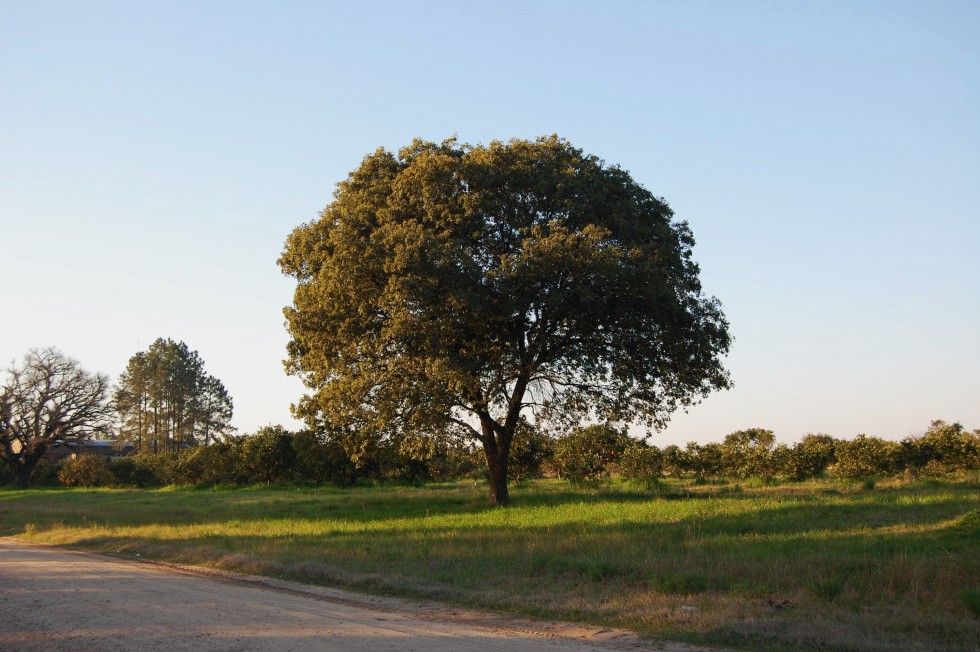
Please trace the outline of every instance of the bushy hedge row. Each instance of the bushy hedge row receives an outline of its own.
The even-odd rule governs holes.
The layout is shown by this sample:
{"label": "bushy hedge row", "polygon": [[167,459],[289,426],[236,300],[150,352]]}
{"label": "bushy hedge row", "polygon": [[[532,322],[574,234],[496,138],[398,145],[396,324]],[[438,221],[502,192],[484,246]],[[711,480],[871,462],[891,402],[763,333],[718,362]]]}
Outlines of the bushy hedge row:
{"label": "bushy hedge row", "polygon": [[417,482],[464,476],[477,468],[478,461],[470,450],[439,445],[428,440],[389,442],[361,442],[318,436],[308,431],[290,432],[277,426],[264,428],[255,434],[174,452],[135,455],[110,461],[102,456],[89,455],[62,462],[56,472],[60,483],[69,486],[95,486],[142,487],[171,485],[262,484],[301,483],[350,485],[358,481],[384,481]]}
{"label": "bushy hedge row", "polygon": [[617,475],[624,479],[649,484],[666,475],[677,477],[693,477],[701,481],[716,479],[742,480],[751,477],[770,479],[779,476],[794,480],[802,480],[826,474],[841,478],[864,479],[901,474],[935,476],[980,469],[980,431],[968,432],[959,424],[934,421],[924,435],[897,442],[861,435],[847,441],[820,434],[810,434],[792,446],[776,443],[772,431],[756,428],[731,433],[720,443],[699,444],[692,442],[685,447],[671,446],[662,449],[629,439],[624,434],[605,426],[593,426],[576,431],[557,441],[550,462],[559,475],[574,481],[589,481],[608,475]]}
{"label": "bushy hedge row", "polygon": [[791,447],[784,444],[775,445],[771,431],[759,429],[741,431],[728,435],[721,444],[710,443],[703,446],[692,442],[684,448],[669,446],[662,451],[663,473],[674,476],[692,475],[701,480],[716,478],[743,479],[749,477],[769,478],[780,476],[795,480],[803,480],[825,474],[840,478],[863,479],[896,475],[902,473],[913,475],[942,475],[980,468],[980,431],[968,432],[958,423],[948,424],[942,421],[934,421],[924,435],[897,442],[861,435],[849,440],[838,439],[822,434],[809,434]]}
{"label": "bushy hedge row", "polygon": [[[581,428],[553,440],[525,421],[512,448],[510,468],[512,482],[543,473],[581,483],[614,475],[649,487],[665,476],[690,477],[700,480],[786,477],[797,481],[826,474],[842,478],[866,479],[903,473],[914,476],[946,474],[980,468],[980,431],[968,432],[958,423],[934,422],[924,435],[897,442],[861,435],[847,441],[826,435],[808,435],[794,445],[776,444],[772,431],[761,429],[742,430],[728,435],[723,442],[659,448],[631,438],[616,429],[600,425]],[[328,437],[305,431],[292,433],[280,427],[267,427],[252,435],[176,452],[138,455],[110,461],[96,454],[38,468],[33,483],[75,486],[134,486],[304,483],[349,485],[361,481],[418,482],[466,477],[482,477],[485,468],[479,450],[461,441],[423,437],[384,441],[358,438],[354,432]]]}

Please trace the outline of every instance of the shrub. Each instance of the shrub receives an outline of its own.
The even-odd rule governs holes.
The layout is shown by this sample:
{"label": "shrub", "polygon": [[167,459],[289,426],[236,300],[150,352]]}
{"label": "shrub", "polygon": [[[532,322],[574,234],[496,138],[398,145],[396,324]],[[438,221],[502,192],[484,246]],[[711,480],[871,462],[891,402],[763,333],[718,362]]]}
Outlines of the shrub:
{"label": "shrub", "polygon": [[773,476],[775,472],[771,459],[771,455],[775,440],[773,431],[759,428],[752,428],[745,430],[737,431],[726,436],[722,445],[723,463],[723,473],[731,478],[740,479],[751,477],[761,477],[768,478]]}
{"label": "shrub", "polygon": [[789,471],[789,466],[790,448],[785,444],[778,444],[769,453],[768,460],[763,477],[767,480],[772,481],[776,475],[787,475]]}
{"label": "shrub", "polygon": [[905,439],[901,445],[901,463],[904,468],[916,471],[923,471],[928,475],[939,475],[980,468],[980,434],[966,432],[960,423],[949,424],[937,419],[921,437]]}
{"label": "shrub", "polygon": [[182,450],[176,456],[172,472],[172,480],[173,484],[192,485],[209,485],[229,483],[247,483],[242,461],[243,447],[240,439],[231,439],[206,446],[200,446]]}
{"label": "shrub", "polygon": [[12,469],[6,464],[0,464],[0,486],[5,485],[11,485],[15,483],[16,479],[16,475]]}
{"label": "shrub", "polygon": [[508,474],[510,479],[518,483],[530,476],[536,475],[541,471],[542,465],[551,460],[554,455],[554,441],[537,427],[522,418],[518,424],[511,447],[508,462]]}
{"label": "shrub", "polygon": [[32,486],[58,486],[62,484],[58,476],[64,460],[54,461],[43,459],[37,465],[32,473],[30,482]]}
{"label": "shrub", "polygon": [[626,448],[619,460],[619,470],[621,477],[625,480],[634,482],[649,487],[655,486],[663,475],[664,465],[663,453],[656,447],[649,446],[641,441]]}
{"label": "shrub", "polygon": [[129,456],[115,460],[108,466],[115,480],[113,485],[122,486],[137,487],[142,488],[161,484],[155,473],[152,465],[148,464],[144,456]]}
{"label": "shrub", "polygon": [[100,455],[82,455],[76,458],[65,461],[58,472],[58,477],[62,484],[69,486],[92,487],[106,487],[115,485],[115,477],[110,470],[110,462],[104,457]]}
{"label": "shrub", "polygon": [[154,484],[165,485],[171,485],[182,484],[179,480],[180,474],[179,470],[180,456],[178,452],[169,451],[158,453],[141,453],[133,457],[135,462],[150,472],[155,480]]}
{"label": "shrub", "polygon": [[899,455],[901,448],[898,443],[884,440],[876,437],[871,437],[861,434],[851,440],[838,440],[835,445],[835,456],[837,461],[832,470],[833,474],[840,478],[863,479],[892,474],[897,471]]}
{"label": "shrub", "polygon": [[689,442],[686,447],[684,459],[688,471],[694,474],[697,482],[702,483],[707,482],[709,478],[716,477],[722,474],[724,467],[724,451],[718,443],[709,443],[702,446],[694,442]]}
{"label": "shrub", "polygon": [[577,482],[596,480],[609,473],[610,466],[617,462],[631,440],[624,433],[606,425],[594,425],[574,430],[558,440],[555,445],[554,463],[561,477]]}
{"label": "shrub", "polygon": [[436,480],[457,479],[467,477],[471,478],[484,477],[486,473],[486,464],[482,459],[482,449],[478,450],[468,443],[458,442],[441,451],[439,455],[432,458],[429,462],[430,475]]}
{"label": "shrub", "polygon": [[268,426],[261,429],[254,434],[241,438],[241,455],[239,459],[240,480],[250,483],[275,483],[294,480],[297,463],[296,453],[293,447],[293,435],[280,426]]}
{"label": "shrub", "polygon": [[968,588],[962,590],[958,595],[960,602],[965,606],[976,616],[980,617],[980,588]]}
{"label": "shrub", "polygon": [[803,480],[815,477],[827,470],[836,461],[835,454],[836,440],[831,436],[823,434],[807,434],[789,450],[787,462],[787,470],[791,479],[796,480]]}
{"label": "shrub", "polygon": [[676,445],[669,445],[663,450],[664,468],[664,473],[673,477],[680,477],[691,470],[691,464],[688,454],[682,449]]}
{"label": "shrub", "polygon": [[292,444],[296,459],[298,478],[305,482],[320,483],[332,483],[340,485],[352,485],[356,477],[354,465],[340,444],[308,429],[294,433]]}

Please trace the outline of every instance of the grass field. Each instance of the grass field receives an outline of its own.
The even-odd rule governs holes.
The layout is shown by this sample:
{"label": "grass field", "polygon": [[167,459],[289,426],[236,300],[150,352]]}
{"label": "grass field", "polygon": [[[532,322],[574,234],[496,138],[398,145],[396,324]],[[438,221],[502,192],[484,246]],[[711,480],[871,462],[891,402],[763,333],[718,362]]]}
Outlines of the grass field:
{"label": "grass field", "polygon": [[513,508],[486,507],[486,487],[471,482],[420,487],[103,490],[44,489],[0,492],[0,533],[45,543],[410,596],[429,598],[538,617],[559,618],[628,628],[646,636],[753,649],[911,650],[980,650],[980,477],[976,473],[956,480],[880,483],[875,487],[826,481],[778,486],[665,484],[651,493],[616,484],[578,488],[556,480],[531,481],[512,489]]}

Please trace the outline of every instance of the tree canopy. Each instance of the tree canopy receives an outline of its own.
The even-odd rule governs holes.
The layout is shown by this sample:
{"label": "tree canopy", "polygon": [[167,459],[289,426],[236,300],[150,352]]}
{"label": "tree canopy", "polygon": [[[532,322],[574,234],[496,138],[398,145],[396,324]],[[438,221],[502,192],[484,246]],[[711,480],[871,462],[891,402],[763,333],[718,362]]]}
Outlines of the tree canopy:
{"label": "tree canopy", "polygon": [[586,420],[663,427],[672,412],[730,384],[720,359],[730,348],[729,328],[718,301],[703,294],[692,252],[694,239],[687,223],[676,221],[668,204],[642,187],[625,171],[554,137],[470,146],[451,139],[439,144],[417,140],[396,154],[380,148],[338,185],[334,198],[317,219],[292,231],[278,264],[297,281],[293,304],[285,309],[289,334],[287,370],[300,376],[311,391],[294,406],[295,413],[317,427],[349,429],[375,437],[459,429],[482,443],[491,477],[491,502],[507,503],[507,463],[511,442],[523,412],[531,409],[537,418],[573,424]]}
{"label": "tree canopy", "polygon": [[113,409],[109,402],[109,379],[105,375],[87,373],[77,361],[52,348],[29,350],[21,365],[11,365],[0,391],[0,458],[15,472],[17,487],[29,486],[32,472],[43,455],[53,446],[83,441],[97,434],[107,434],[111,428]]}
{"label": "tree canopy", "polygon": [[138,352],[131,357],[115,391],[115,400],[120,418],[119,437],[132,441],[138,450],[161,451],[199,444],[207,444],[233,431],[230,422],[233,412],[233,403],[221,381],[205,372],[204,363],[197,351],[191,350],[186,343],[158,337],[146,351]]}

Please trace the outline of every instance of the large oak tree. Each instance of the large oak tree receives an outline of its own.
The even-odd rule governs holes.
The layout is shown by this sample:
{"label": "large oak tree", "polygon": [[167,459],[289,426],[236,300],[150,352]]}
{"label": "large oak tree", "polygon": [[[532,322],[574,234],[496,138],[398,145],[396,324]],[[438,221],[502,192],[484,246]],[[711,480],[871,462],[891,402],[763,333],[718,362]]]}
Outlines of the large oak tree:
{"label": "large oak tree", "polygon": [[407,432],[464,431],[482,444],[489,472],[492,504],[508,503],[508,453],[523,412],[531,409],[538,419],[561,419],[569,423],[590,419],[662,427],[673,411],[730,384],[720,360],[730,347],[729,328],[717,299],[704,295],[691,253],[694,240],[686,222],[675,221],[670,206],[634,181],[627,172],[554,137],[469,146],[452,139],[439,144],[417,140],[397,154],[381,149],[370,155],[337,188],[333,200],[315,220],[293,230],[278,263],[297,283],[293,304],[285,309],[289,333],[287,371],[300,376],[311,391],[293,409],[311,424],[381,438]]}

